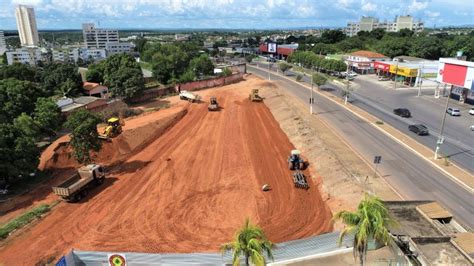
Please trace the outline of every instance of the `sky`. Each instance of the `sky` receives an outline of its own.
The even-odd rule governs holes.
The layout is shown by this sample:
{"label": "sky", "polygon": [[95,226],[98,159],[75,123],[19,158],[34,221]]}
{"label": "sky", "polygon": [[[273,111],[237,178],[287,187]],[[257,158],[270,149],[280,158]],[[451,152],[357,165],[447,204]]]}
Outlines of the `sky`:
{"label": "sky", "polygon": [[7,30],[17,29],[14,14],[15,5],[21,4],[32,5],[35,9],[38,29],[80,29],[83,22],[94,22],[102,27],[124,29],[177,29],[181,28],[262,29],[275,29],[305,27],[343,27],[350,21],[358,21],[361,16],[372,16],[384,20],[392,21],[396,15],[410,15],[425,22],[426,27],[454,25],[474,25],[474,1],[470,0],[338,0],[0,0],[0,29]]}

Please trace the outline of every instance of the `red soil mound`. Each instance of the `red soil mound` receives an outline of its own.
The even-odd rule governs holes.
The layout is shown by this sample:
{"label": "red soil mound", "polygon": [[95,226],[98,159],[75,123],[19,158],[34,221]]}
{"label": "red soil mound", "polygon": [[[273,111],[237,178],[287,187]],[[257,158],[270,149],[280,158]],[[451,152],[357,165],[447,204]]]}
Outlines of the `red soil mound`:
{"label": "red soil mound", "polygon": [[[223,108],[220,112],[207,112],[207,104],[194,104],[190,106],[188,114],[162,135],[139,152],[122,163],[107,179],[104,185],[95,189],[85,201],[77,204],[60,204],[54,211],[35,226],[16,237],[0,248],[0,262],[7,265],[32,264],[52,256],[59,256],[72,248],[83,250],[153,252],[192,252],[217,251],[220,244],[231,240],[236,229],[240,227],[246,217],[261,225],[271,240],[277,242],[291,240],[327,232],[332,228],[330,211],[322,200],[317,188],[310,179],[310,190],[297,189],[293,185],[290,172],[287,168],[286,158],[293,147],[264,103],[250,103],[247,99],[252,83],[229,85],[227,89],[211,90]],[[262,193],[261,188],[267,182],[273,189]]]}

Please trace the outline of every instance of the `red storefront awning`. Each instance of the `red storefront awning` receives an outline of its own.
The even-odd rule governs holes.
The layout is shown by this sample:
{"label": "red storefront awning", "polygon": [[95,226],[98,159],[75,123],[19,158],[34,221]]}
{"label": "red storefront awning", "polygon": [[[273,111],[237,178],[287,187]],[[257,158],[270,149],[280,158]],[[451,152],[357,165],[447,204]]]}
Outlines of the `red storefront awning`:
{"label": "red storefront awning", "polygon": [[376,61],[376,62],[373,63],[374,67],[374,69],[384,71],[389,71],[390,69],[390,64],[385,63]]}

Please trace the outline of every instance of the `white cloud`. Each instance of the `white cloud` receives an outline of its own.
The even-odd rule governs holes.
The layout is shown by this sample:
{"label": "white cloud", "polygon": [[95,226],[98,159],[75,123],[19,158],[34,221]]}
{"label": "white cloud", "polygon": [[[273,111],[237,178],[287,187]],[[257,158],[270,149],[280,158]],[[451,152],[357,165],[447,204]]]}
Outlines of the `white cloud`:
{"label": "white cloud", "polygon": [[361,9],[366,12],[371,12],[377,10],[377,5],[369,2],[367,2],[362,5]]}
{"label": "white cloud", "polygon": [[15,5],[20,5],[18,4],[24,5],[28,5],[37,6],[43,4],[43,0],[12,0],[12,4]]}
{"label": "white cloud", "polygon": [[428,10],[424,12],[426,16],[430,17],[431,18],[436,18],[440,16],[440,12],[436,12],[428,11]]}
{"label": "white cloud", "polygon": [[421,1],[413,0],[411,4],[408,7],[409,12],[413,12],[414,13],[427,8],[429,3],[426,1]]}

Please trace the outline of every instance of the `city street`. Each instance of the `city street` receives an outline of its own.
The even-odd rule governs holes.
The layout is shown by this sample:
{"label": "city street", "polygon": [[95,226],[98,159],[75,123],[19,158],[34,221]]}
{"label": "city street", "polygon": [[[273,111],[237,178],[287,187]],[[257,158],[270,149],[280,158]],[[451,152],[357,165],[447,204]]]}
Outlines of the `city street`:
{"label": "city street", "polygon": [[[463,225],[470,228],[474,228],[474,207],[472,203],[474,195],[453,181],[435,168],[429,163],[404,147],[374,127],[337,104],[325,98],[315,94],[314,112],[332,126],[334,130],[338,133],[359,152],[366,161],[371,162],[376,154],[382,156],[382,163],[379,167],[379,174],[407,200],[435,200],[446,206]],[[271,73],[271,80],[276,81],[286,90],[306,104],[310,96],[310,91],[301,85],[275,75]],[[249,65],[247,71],[268,79],[268,70]]]}

